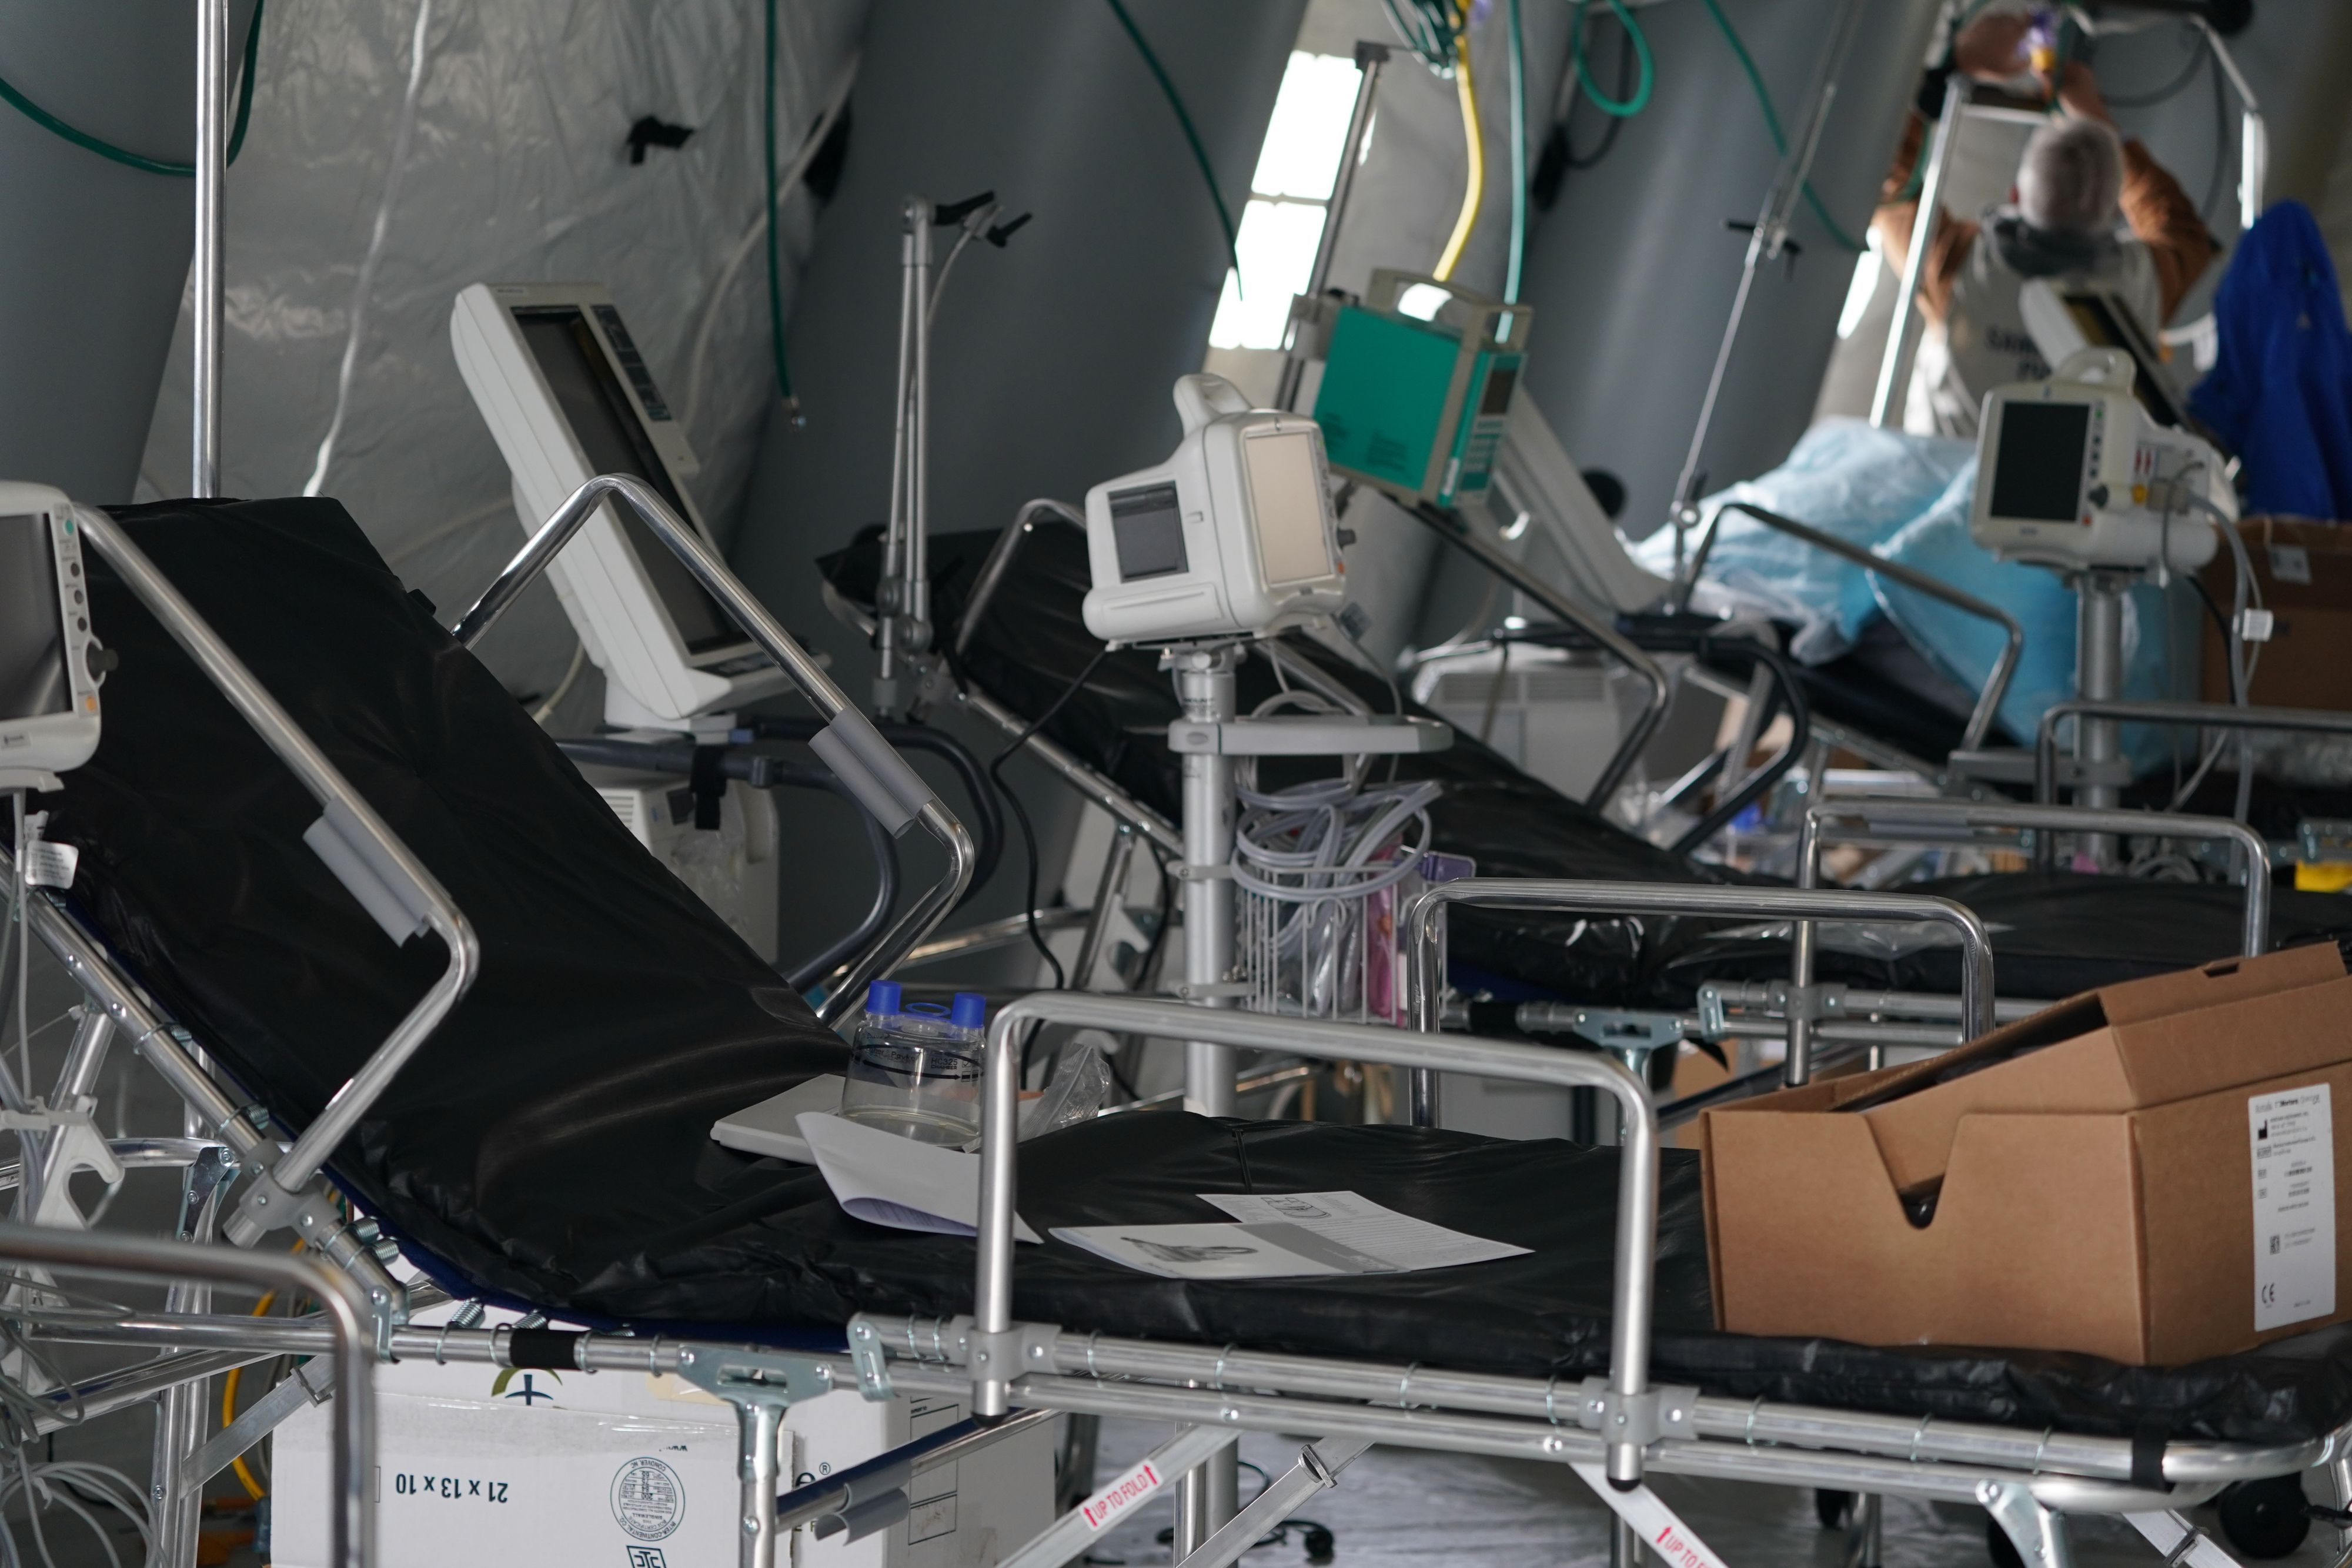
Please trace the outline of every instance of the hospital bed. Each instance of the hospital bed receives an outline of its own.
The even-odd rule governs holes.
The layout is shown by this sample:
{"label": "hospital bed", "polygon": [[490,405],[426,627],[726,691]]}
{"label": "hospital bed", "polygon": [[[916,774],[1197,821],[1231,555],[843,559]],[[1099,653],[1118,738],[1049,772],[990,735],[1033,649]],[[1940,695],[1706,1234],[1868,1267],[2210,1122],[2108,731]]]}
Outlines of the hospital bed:
{"label": "hospital bed", "polygon": [[[1038,503],[1003,535],[954,535],[933,540],[934,601],[960,688],[950,695],[1015,737],[1062,702],[1028,747],[1083,796],[1173,852],[1179,779],[1162,737],[1179,708],[1149,652],[1100,653],[1078,617],[1088,578],[1083,538],[1050,504]],[[2173,885],[2053,872],[1973,876],[1906,889],[1953,897],[1979,911],[1991,928],[2011,997],[2053,998],[2244,949],[2243,889],[2219,884]],[[1458,988],[1512,1004],[1567,1003],[1668,1014],[1696,1009],[1709,981],[1754,982],[1788,975],[1786,936],[1745,937],[1723,922],[1665,918],[1636,923],[1465,909],[1454,923],[1449,956]],[[1653,844],[1527,775],[1466,736],[1446,752],[1400,759],[1399,778],[1438,778],[1447,790],[1432,808],[1434,849],[1472,858],[1482,875],[1728,884],[1737,874]],[[1278,680],[1379,712],[1399,700],[1379,674],[1317,642],[1291,633],[1242,669],[1244,709],[1276,692]],[[1861,989],[1951,996],[1958,979],[1948,948],[1822,952],[1821,979]],[[2352,908],[2332,896],[2280,891],[2272,900],[2267,945],[2285,946],[2352,933]],[[877,553],[864,544],[824,562],[836,612],[858,619]]]}
{"label": "hospital bed", "polygon": [[[768,1568],[782,1527],[855,1531],[887,1518],[909,1471],[1013,1429],[1008,1412],[1095,1411],[1178,1422],[1155,1465],[1093,1500],[1131,1505],[1249,1430],[1310,1435],[1296,1467],[1186,1561],[1216,1568],[1375,1442],[1571,1463],[1659,1552],[1693,1566],[1717,1561],[1642,1482],[1659,1472],[1976,1500],[2040,1568],[2066,1568],[2065,1512],[2123,1513],[2171,1561],[2228,1562],[2180,1513],[2233,1481],[2341,1464],[2352,1403],[2352,1332],[2334,1330],[2192,1368],[2132,1370],[2071,1355],[1744,1339],[1712,1329],[1696,1159],[1658,1146],[1654,1104],[1638,1080],[1601,1055],[1069,993],[1026,998],[991,1025],[981,1241],[879,1230],[844,1217],[814,1171],[731,1154],[708,1139],[712,1116],[840,1061],[839,1041],[616,823],[517,704],[408,597],[332,502],[180,504],[90,518],[93,614],[121,654],[100,752],[44,804],[82,865],[69,890],[32,900],[32,926],[106,1016],[257,1178],[229,1226],[247,1242],[289,1220],[312,1245],[282,1281],[346,1301],[379,1354],[520,1368],[677,1374],[735,1406],[742,1426],[742,1562]],[[1025,1145],[1011,1138],[1017,1038],[1037,1020],[1601,1091],[1622,1107],[1622,1147],[1501,1143],[1426,1128],[1214,1122],[1181,1113],[1089,1123]],[[1199,1218],[1198,1191],[1318,1191],[1344,1184],[1410,1214],[1528,1246],[1528,1256],[1437,1274],[1222,1284],[1158,1281],[1052,1244],[1015,1259],[1010,1226]],[[77,1310],[19,1298],[0,1310],[31,1342],[180,1347],[160,1368],[208,1376],[226,1355],[343,1354],[338,1561],[368,1562],[370,1440],[351,1322]],[[778,1415],[790,1403],[850,1386],[966,1397],[976,1422],[779,1499]],[[0,1255],[23,1264],[192,1277],[257,1272],[261,1255],[8,1230]],[[1700,914],[1832,913],[1852,896],[1692,883],[1675,890]],[[544,1313],[566,1325],[409,1328],[406,1314],[443,1293]],[[1937,900],[1877,894],[1875,911],[1951,925],[1989,991],[1992,956],[1966,913]],[[838,695],[753,605],[748,627],[820,706]],[[268,1424],[253,1420],[180,1458],[177,1497]],[[1027,1566],[1069,1560],[1087,1541],[1083,1512],[1004,1560]],[[716,563],[682,548],[732,611],[750,603]],[[945,809],[898,799],[898,811],[959,842]],[[1587,909],[1655,897],[1647,883],[1582,893]],[[322,798],[347,849],[340,860],[315,852]],[[434,1288],[394,1285],[385,1257],[420,1268]],[[919,913],[951,904],[969,851]],[[618,494],[658,527],[660,503],[625,486]],[[892,772],[869,747],[843,771]]]}

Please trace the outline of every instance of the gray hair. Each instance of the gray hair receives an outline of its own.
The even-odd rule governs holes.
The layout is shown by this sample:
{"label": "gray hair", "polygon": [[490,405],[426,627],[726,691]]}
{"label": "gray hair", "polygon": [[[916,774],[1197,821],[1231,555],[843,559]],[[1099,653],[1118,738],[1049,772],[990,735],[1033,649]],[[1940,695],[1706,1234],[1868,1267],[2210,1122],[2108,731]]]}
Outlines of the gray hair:
{"label": "gray hair", "polygon": [[2123,169],[2120,141],[2112,128],[2091,120],[2053,120],[2036,131],[2026,146],[2017,178],[2020,209],[2027,223],[2037,229],[2088,235],[2105,235],[2113,228],[2117,219]]}

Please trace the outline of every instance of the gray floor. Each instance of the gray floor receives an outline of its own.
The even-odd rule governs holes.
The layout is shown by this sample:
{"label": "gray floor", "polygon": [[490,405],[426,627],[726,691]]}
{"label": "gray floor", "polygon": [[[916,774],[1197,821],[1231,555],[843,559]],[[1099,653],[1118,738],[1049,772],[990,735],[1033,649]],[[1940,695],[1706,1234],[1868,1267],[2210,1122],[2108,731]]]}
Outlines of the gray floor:
{"label": "gray floor", "polygon": [[[1338,1488],[1313,1499],[1298,1511],[1334,1531],[1336,1568],[1431,1568],[1455,1563],[1486,1568],[1540,1568],[1607,1562],[1610,1515],[1577,1476],[1563,1466],[1376,1448],[1342,1472]],[[1665,1477],[1655,1482],[1660,1496],[1733,1568],[1843,1568],[1844,1535],[1820,1528],[1810,1491]],[[1882,1554],[1888,1568],[1987,1568],[1986,1516],[1976,1508],[1889,1500]],[[2129,1527],[2100,1519],[2073,1521],[2079,1568],[2160,1568],[2161,1559]],[[1171,1505],[1161,1500],[1141,1517],[1114,1529],[1086,1560],[1092,1564],[1168,1563],[1171,1549],[1154,1538],[1171,1522]],[[1097,1474],[1107,1479],[1139,1459],[1171,1433],[1165,1425],[1106,1420]],[[1297,1446],[1272,1436],[1248,1435],[1241,1441],[1242,1458],[1277,1475],[1296,1460]],[[1247,1568],[1282,1568],[1307,1561],[1297,1531],[1287,1542],[1260,1547],[1244,1559]],[[2323,1548],[2333,1531],[2318,1531],[2286,1563],[2295,1568],[2329,1568],[2335,1558]],[[1244,1469],[1241,1496],[1253,1495],[1258,1479]],[[2211,1516],[2192,1516],[2210,1530]]]}

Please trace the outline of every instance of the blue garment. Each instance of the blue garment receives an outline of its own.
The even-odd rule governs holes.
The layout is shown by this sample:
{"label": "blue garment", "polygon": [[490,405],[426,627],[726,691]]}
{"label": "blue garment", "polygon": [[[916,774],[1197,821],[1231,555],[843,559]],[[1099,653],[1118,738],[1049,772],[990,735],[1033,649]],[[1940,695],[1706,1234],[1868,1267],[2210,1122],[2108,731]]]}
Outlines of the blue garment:
{"label": "blue garment", "polygon": [[2191,393],[2191,408],[2242,460],[2247,483],[2244,509],[2250,515],[2283,515],[2325,519],[2352,519],[2352,345],[2332,264],[2312,213],[2297,201],[2273,204],[2241,241],[2214,301],[2220,344],[2215,366]]}

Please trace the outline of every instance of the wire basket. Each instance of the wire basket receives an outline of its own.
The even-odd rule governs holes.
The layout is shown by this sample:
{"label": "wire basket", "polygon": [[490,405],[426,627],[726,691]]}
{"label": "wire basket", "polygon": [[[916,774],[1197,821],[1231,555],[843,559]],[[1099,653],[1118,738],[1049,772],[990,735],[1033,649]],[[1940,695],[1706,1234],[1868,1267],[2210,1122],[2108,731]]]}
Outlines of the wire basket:
{"label": "wire basket", "polygon": [[1346,779],[1316,781],[1265,795],[1243,787],[1234,859],[1237,977],[1248,987],[1240,1002],[1248,1010],[1319,1019],[1400,1024],[1407,1019],[1406,967],[1397,943],[1397,913],[1425,883],[1471,874],[1467,861],[1428,852],[1428,806],[1441,791],[1433,781],[1360,790]]}

